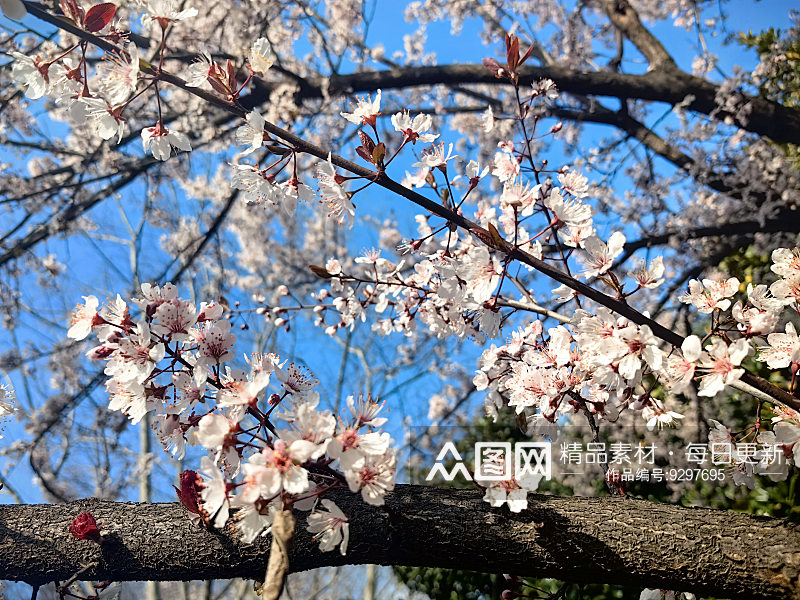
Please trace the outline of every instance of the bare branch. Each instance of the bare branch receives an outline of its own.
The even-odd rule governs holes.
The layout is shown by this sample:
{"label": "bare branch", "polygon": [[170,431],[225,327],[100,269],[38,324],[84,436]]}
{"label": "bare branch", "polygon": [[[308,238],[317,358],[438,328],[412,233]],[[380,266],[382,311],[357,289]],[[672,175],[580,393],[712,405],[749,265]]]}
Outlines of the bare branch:
{"label": "bare branch", "polygon": [[613,24],[629,39],[649,62],[651,70],[669,70],[678,69],[674,60],[661,43],[641,22],[637,13],[627,0],[603,0],[601,3],[604,10]]}
{"label": "bare branch", "polygon": [[[756,188],[751,185],[743,186],[734,185],[724,176],[700,165],[694,159],[667,142],[651,129],[624,112],[610,110],[601,106],[593,106],[591,110],[585,111],[554,107],[549,109],[549,113],[560,118],[580,122],[587,122],[610,125],[626,133],[663,158],[691,175],[697,182],[734,199],[748,198],[752,201],[762,203],[769,199],[769,192]],[[778,197],[779,193],[774,193],[774,198]]]}

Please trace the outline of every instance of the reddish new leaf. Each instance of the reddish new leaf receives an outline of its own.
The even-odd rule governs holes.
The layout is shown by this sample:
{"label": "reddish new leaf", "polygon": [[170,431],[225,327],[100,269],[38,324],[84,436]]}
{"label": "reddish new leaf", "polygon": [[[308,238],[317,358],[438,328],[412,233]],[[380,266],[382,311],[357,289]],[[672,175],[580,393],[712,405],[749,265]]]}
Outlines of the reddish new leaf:
{"label": "reddish new leaf", "polygon": [[507,34],[506,37],[506,46],[507,64],[510,71],[515,71],[519,60],[519,39],[515,36]]}
{"label": "reddish new leaf", "polygon": [[384,159],[386,155],[386,149],[384,144],[385,143],[381,142],[376,145],[372,152],[373,162],[377,165],[382,165]]}
{"label": "reddish new leaf", "polygon": [[237,88],[236,74],[236,70],[232,62],[229,58],[227,61],[227,74],[228,84],[232,92]]}
{"label": "reddish new leaf", "polygon": [[376,147],[376,144],[369,135],[360,129],[358,133],[363,146],[368,153],[372,154]]}
{"label": "reddish new leaf", "polygon": [[505,70],[501,64],[496,60],[492,58],[484,58],[482,61],[483,64],[495,77],[500,78],[502,77]]}
{"label": "reddish new leaf", "polygon": [[195,471],[189,470],[184,470],[181,474],[180,478],[181,488],[173,487],[176,491],[180,502],[188,511],[198,515],[202,514],[199,504],[200,500],[200,494],[203,488],[202,480]]}
{"label": "reddish new leaf", "polygon": [[103,3],[94,6],[87,11],[84,21],[84,28],[88,31],[93,33],[101,30],[109,24],[115,15],[116,7],[113,3]]}
{"label": "reddish new leaf", "polygon": [[213,76],[208,76],[207,80],[213,89],[220,94],[224,96],[227,96],[233,92],[228,85],[226,81],[217,77]]}
{"label": "reddish new leaf", "polygon": [[77,5],[76,0],[59,0],[59,4],[64,15],[66,16],[78,24],[83,21],[84,13],[83,9]]}
{"label": "reddish new leaf", "polygon": [[374,165],[374,158],[372,154],[368,149],[363,146],[360,146],[355,149],[357,154],[362,158],[368,162]]}
{"label": "reddish new leaf", "polygon": [[324,268],[316,265],[309,265],[309,269],[316,275],[321,278],[328,279],[332,278],[333,275]]}
{"label": "reddish new leaf", "polygon": [[527,51],[522,57],[519,61],[518,66],[523,64],[530,56],[531,55],[534,48],[533,44],[531,44]]}

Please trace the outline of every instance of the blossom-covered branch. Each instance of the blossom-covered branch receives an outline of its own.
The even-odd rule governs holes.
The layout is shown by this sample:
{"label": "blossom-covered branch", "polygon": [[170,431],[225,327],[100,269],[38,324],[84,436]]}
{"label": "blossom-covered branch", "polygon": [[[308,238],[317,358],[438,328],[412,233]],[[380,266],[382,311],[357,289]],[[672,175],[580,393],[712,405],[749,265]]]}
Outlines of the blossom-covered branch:
{"label": "blossom-covered branch", "polygon": [[[606,71],[577,71],[561,65],[555,64],[544,66],[523,65],[519,71],[519,85],[529,85],[543,79],[551,79],[557,82],[560,89],[566,93],[636,100],[645,100],[685,105],[685,109],[723,118],[728,114],[721,110],[716,100],[720,88],[709,82],[676,69],[655,71],[642,75],[637,75]],[[316,99],[343,92],[355,93],[433,85],[448,85],[455,86],[475,84],[508,85],[477,64],[458,64],[414,67],[395,67],[389,70],[334,75],[322,78],[306,77],[299,80],[298,95],[300,99]],[[780,143],[800,143],[800,115],[797,110],[760,97],[748,97],[743,100],[750,106],[749,119],[737,124],[745,130],[768,137]],[[107,52],[113,49],[113,45],[92,37],[42,9],[40,5],[29,0],[24,1],[30,13],[85,39],[89,39]],[[242,106],[250,111],[268,100],[272,90],[272,84],[256,81],[252,93],[243,99]],[[143,44],[146,40],[136,40]]]}

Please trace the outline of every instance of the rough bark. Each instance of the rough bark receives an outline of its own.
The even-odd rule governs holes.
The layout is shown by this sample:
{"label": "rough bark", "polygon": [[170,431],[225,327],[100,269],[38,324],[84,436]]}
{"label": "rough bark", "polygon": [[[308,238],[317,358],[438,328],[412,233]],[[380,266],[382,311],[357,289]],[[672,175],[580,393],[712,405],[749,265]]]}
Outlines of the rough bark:
{"label": "rough bark", "polygon": [[[345,558],[336,551],[322,554],[306,529],[304,516],[299,518],[290,561],[292,571],[344,564],[371,564],[425,566],[552,577],[579,582],[603,582],[685,590],[722,597],[754,599],[800,599],[800,526],[780,520],[706,509],[678,507],[622,498],[568,498],[532,495],[528,509],[517,515],[482,502],[480,492],[401,485],[388,497],[385,507],[371,507],[345,490],[329,495],[350,517],[351,542]],[[62,505],[0,506],[0,578],[38,583],[67,579],[84,569],[79,578],[99,580],[181,580],[242,577],[257,579],[263,578],[271,541],[264,537],[252,545],[240,544],[230,532],[211,531],[192,525],[181,505],[120,503],[90,499]],[[73,539],[67,531],[72,518],[88,510],[102,523],[103,545]]]}

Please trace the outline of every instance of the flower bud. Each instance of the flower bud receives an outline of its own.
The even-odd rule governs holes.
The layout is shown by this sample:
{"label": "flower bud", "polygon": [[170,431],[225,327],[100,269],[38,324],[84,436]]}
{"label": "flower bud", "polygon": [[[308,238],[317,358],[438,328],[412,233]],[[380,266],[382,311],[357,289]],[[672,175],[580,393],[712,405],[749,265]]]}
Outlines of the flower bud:
{"label": "flower bud", "polygon": [[181,489],[173,486],[182,505],[190,512],[197,514],[201,514],[199,503],[200,493],[203,487],[201,479],[195,471],[191,470],[184,470],[181,474],[180,479]]}
{"label": "flower bud", "polygon": [[101,534],[95,519],[90,512],[85,512],[78,515],[72,522],[69,528],[69,532],[77,539],[93,541],[99,544],[101,541]]}
{"label": "flower bud", "polygon": [[86,355],[88,359],[95,361],[103,360],[109,357],[117,348],[113,346],[102,345],[93,348],[86,352]]}

